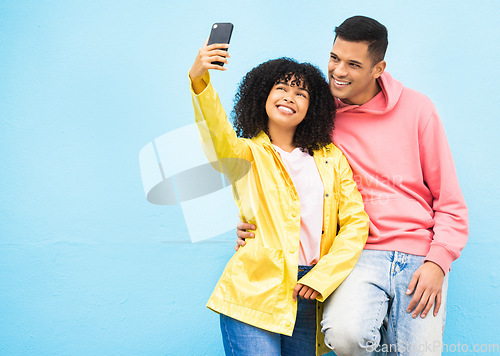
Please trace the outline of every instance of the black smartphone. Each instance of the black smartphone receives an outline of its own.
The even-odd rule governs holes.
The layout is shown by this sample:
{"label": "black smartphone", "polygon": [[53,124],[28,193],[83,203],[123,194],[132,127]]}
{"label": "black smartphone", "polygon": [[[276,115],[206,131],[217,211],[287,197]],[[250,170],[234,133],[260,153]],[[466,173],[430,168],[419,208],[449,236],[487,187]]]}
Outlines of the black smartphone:
{"label": "black smartphone", "polygon": [[[208,46],[215,43],[225,43],[229,44],[231,36],[233,29],[233,23],[216,23],[213,24],[208,42]],[[217,61],[211,63],[216,64],[220,66],[224,66],[224,63]],[[226,50],[228,49],[223,49]]]}

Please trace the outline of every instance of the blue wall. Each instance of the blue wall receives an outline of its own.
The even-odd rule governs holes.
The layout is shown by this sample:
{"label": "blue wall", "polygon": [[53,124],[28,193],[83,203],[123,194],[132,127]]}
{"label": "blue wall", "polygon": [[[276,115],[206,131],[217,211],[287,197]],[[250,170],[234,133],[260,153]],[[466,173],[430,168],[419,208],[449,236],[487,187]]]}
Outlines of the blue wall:
{"label": "blue wall", "polygon": [[357,13],[376,18],[389,28],[388,71],[403,83],[428,95],[435,103],[442,118],[455,159],[458,174],[470,211],[470,240],[460,259],[453,264],[448,295],[448,313],[445,344],[498,344],[500,250],[497,237],[500,230],[498,180],[499,85],[499,4],[497,0],[469,1],[318,1],[314,2],[261,0],[238,3],[233,1],[34,1],[2,0],[0,10],[0,355],[216,355],[222,352],[217,316],[204,306],[234,246],[234,231],[197,243],[191,243],[180,207],[152,205],[145,199],[137,157],[141,148],[157,136],[193,122],[193,117],[186,75],[213,22],[230,21],[235,24],[230,52],[232,57],[227,72],[212,75],[226,109],[230,109],[237,82],[251,67],[267,59],[285,55],[312,62],[326,71],[335,25]]}

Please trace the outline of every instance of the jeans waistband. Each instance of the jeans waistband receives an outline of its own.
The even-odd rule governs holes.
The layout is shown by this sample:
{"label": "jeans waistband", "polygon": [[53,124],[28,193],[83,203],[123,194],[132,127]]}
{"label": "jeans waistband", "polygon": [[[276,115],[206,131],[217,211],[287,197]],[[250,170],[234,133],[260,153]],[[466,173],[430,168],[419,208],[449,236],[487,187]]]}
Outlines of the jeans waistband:
{"label": "jeans waistband", "polygon": [[309,266],[305,265],[299,265],[298,268],[298,277],[299,279],[303,277],[305,275],[315,266],[313,265]]}

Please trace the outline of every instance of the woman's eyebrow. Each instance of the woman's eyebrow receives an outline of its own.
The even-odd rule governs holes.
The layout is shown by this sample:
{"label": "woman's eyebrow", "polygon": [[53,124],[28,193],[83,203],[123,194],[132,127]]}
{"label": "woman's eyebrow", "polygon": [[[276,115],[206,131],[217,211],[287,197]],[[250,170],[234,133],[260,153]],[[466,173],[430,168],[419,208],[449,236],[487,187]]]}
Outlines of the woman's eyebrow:
{"label": "woman's eyebrow", "polygon": [[306,91],[309,95],[310,94],[309,90],[303,87],[296,87],[300,90]]}
{"label": "woman's eyebrow", "polygon": [[304,87],[299,86],[292,82],[292,85],[288,82],[283,81],[279,81],[274,85],[285,85],[289,87],[291,86],[294,86],[298,88],[300,90],[306,91],[309,95],[310,94],[309,90]]}

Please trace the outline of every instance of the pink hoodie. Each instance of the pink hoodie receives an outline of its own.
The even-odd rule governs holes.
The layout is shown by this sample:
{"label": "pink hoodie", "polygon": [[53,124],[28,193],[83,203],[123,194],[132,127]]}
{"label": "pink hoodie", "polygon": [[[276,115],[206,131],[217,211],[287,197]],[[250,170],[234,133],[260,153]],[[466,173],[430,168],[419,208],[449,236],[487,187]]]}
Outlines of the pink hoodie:
{"label": "pink hoodie", "polygon": [[368,102],[362,105],[346,105],[337,99],[338,107],[333,139],[336,145],[343,151],[351,165],[370,220],[370,233],[365,249],[399,251],[410,254],[426,256],[426,260],[437,263],[446,273],[450,270],[451,262],[458,258],[468,238],[468,211],[458,182],[452,157],[442,124],[433,104],[425,95],[404,87],[402,83],[393,79],[386,71],[378,81],[383,90]]}

